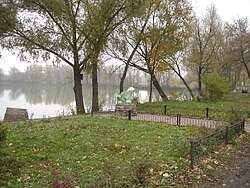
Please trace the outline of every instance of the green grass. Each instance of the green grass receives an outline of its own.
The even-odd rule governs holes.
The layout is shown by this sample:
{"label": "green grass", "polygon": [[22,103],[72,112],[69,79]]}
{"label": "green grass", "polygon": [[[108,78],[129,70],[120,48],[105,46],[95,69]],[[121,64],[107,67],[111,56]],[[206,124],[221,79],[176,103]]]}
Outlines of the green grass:
{"label": "green grass", "polygon": [[[18,169],[10,169],[14,166],[5,164],[7,169],[2,169],[0,176],[0,187],[53,187],[53,183],[63,180],[69,175],[72,180],[72,187],[100,187],[104,186],[111,187],[118,187],[131,186],[143,184],[148,186],[160,183],[161,179],[163,173],[174,174],[189,167],[188,153],[189,151],[189,140],[200,135],[205,131],[200,128],[190,127],[179,127],[169,126],[165,124],[148,122],[134,121],[130,121],[113,118],[107,118],[95,116],[80,116],[71,118],[60,118],[48,120],[21,122],[10,124],[4,124],[8,129],[7,138],[5,147],[0,147],[5,151],[3,156],[8,156],[11,164],[17,164]],[[55,171],[59,176],[52,175]]]}
{"label": "green grass", "polygon": [[141,104],[142,108],[144,104],[145,105],[151,105],[153,106],[166,105],[170,107],[173,106],[179,106],[188,108],[192,109],[199,108],[207,108],[225,110],[229,109],[233,107],[237,107],[241,109],[242,110],[250,110],[250,93],[245,94],[237,93],[232,93],[223,97],[223,99],[219,101],[215,102],[207,101],[201,102],[195,101],[197,100],[191,101],[174,101],[158,102],[154,102]]}
{"label": "green grass", "polygon": [[138,112],[147,113],[151,113],[164,114],[164,105],[168,106],[167,107],[167,114],[175,115],[175,114],[179,113],[183,115],[187,115],[191,116],[202,117],[202,118],[206,116],[205,109],[209,107],[209,117],[213,119],[221,119],[228,118],[232,117],[232,114],[228,115],[228,112],[232,113],[236,116],[241,116],[245,118],[250,112],[250,93],[246,94],[236,93],[232,93],[227,95],[221,100],[216,102],[206,101],[202,102],[194,101],[173,101],[157,102],[153,102],[149,103],[139,104],[137,108]]}

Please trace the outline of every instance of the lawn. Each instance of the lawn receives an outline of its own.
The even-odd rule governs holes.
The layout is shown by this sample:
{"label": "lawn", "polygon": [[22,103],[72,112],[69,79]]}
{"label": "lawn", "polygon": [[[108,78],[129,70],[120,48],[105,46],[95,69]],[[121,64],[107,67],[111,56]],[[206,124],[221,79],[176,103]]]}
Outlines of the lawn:
{"label": "lawn", "polygon": [[223,99],[219,101],[214,102],[208,101],[199,102],[195,100],[193,101],[172,101],[158,102],[154,102],[139,104],[137,108],[138,112],[147,113],[151,113],[164,114],[164,106],[168,107],[167,108],[167,114],[174,115],[178,113],[183,115],[194,116],[203,118],[206,117],[206,108],[210,109],[209,110],[209,118],[216,119],[226,119],[228,122],[232,116],[237,116],[245,118],[249,118],[250,110],[250,93],[245,94],[239,93],[232,93],[223,97]]}
{"label": "lawn", "polygon": [[0,187],[106,187],[116,187],[151,186],[162,184],[169,184],[168,179],[174,179],[176,174],[181,172],[185,173],[189,166],[189,140],[204,133],[204,128],[167,126],[169,125],[159,123],[135,121],[129,121],[110,117],[90,116],[85,116],[67,117],[43,120],[37,120],[8,124],[2,123],[2,128],[7,128],[7,138],[5,142],[1,144],[0,151],[1,156],[0,161]]}
{"label": "lawn", "polygon": [[166,105],[170,107],[172,106],[176,107],[175,106],[185,107],[193,109],[198,108],[206,108],[226,110],[232,108],[238,108],[242,110],[250,110],[250,93],[245,94],[239,93],[231,93],[227,95],[226,95],[221,99],[223,100],[215,101],[208,101],[198,102],[197,100],[191,101],[172,101],[174,100],[163,102],[153,102],[141,104],[143,108],[143,105],[148,105],[157,106],[162,105],[162,106]]}

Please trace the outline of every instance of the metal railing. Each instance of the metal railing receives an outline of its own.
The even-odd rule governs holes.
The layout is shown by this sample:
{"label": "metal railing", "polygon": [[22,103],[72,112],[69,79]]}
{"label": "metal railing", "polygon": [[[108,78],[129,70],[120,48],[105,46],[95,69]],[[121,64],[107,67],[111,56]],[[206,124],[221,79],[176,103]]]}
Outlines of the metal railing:
{"label": "metal railing", "polygon": [[194,168],[195,165],[197,160],[198,160],[204,156],[210,155],[214,151],[220,147],[221,145],[228,144],[230,140],[231,140],[237,135],[241,133],[244,133],[244,129],[245,123],[246,122],[242,121],[230,126],[226,126],[226,127],[220,130],[201,138],[194,140],[190,141],[190,168]]}
{"label": "metal railing", "polygon": [[181,114],[168,115],[156,114],[147,114],[139,113],[134,116],[131,114],[134,113],[130,110],[128,110],[127,115],[128,116],[117,116],[124,119],[132,120],[149,121],[166,123],[171,125],[182,126],[196,125],[197,126],[204,126],[210,128],[218,128],[218,127],[226,125],[226,123],[227,122],[223,121],[208,119],[204,119],[193,117],[184,116]]}
{"label": "metal railing", "polygon": [[150,105],[145,105],[141,106],[137,107],[138,112],[143,113],[147,113],[148,111],[144,109],[150,108],[150,113],[154,114],[169,115],[169,116],[173,115],[180,114],[183,116],[195,118],[209,119],[218,120],[227,120],[231,118],[230,114],[235,113],[240,116],[245,118],[249,117],[250,119],[250,111],[238,110],[233,109],[233,108],[227,110],[208,108],[209,107],[203,108],[198,108],[182,107],[176,106],[158,105],[154,106]]}

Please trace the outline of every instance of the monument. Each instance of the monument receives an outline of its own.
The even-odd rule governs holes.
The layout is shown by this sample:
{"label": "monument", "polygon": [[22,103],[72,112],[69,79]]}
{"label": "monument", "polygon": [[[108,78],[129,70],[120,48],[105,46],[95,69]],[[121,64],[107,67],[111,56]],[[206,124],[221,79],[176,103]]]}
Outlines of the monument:
{"label": "monument", "polygon": [[135,89],[133,87],[129,87],[126,91],[121,92],[117,97],[116,111],[117,115],[126,116],[128,116],[129,109],[131,111],[131,115],[136,115],[136,104],[132,101],[134,92],[135,94]]}

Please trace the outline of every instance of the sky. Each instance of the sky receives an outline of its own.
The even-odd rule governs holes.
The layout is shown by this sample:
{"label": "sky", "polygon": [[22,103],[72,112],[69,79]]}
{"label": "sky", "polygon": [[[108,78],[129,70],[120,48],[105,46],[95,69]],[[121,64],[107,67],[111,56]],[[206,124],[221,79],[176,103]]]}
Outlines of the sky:
{"label": "sky", "polygon": [[[204,16],[205,13],[207,8],[213,4],[216,6],[218,14],[219,14],[222,20],[222,21],[229,22],[233,22],[233,19],[243,18],[248,17],[248,18],[250,22],[250,0],[188,0],[192,5],[198,17]],[[19,70],[24,71],[29,64],[19,62],[17,57],[9,52],[2,52],[2,57],[0,60],[0,68],[3,69],[6,74],[8,73],[10,67],[17,67]]]}
{"label": "sky", "polygon": [[195,12],[196,12],[198,16],[200,16],[204,15],[205,12],[208,7],[212,4],[216,5],[217,11],[223,21],[232,22],[233,20],[234,19],[248,17],[250,20],[250,13],[249,9],[250,5],[250,0],[190,0],[188,1],[192,3]]}

